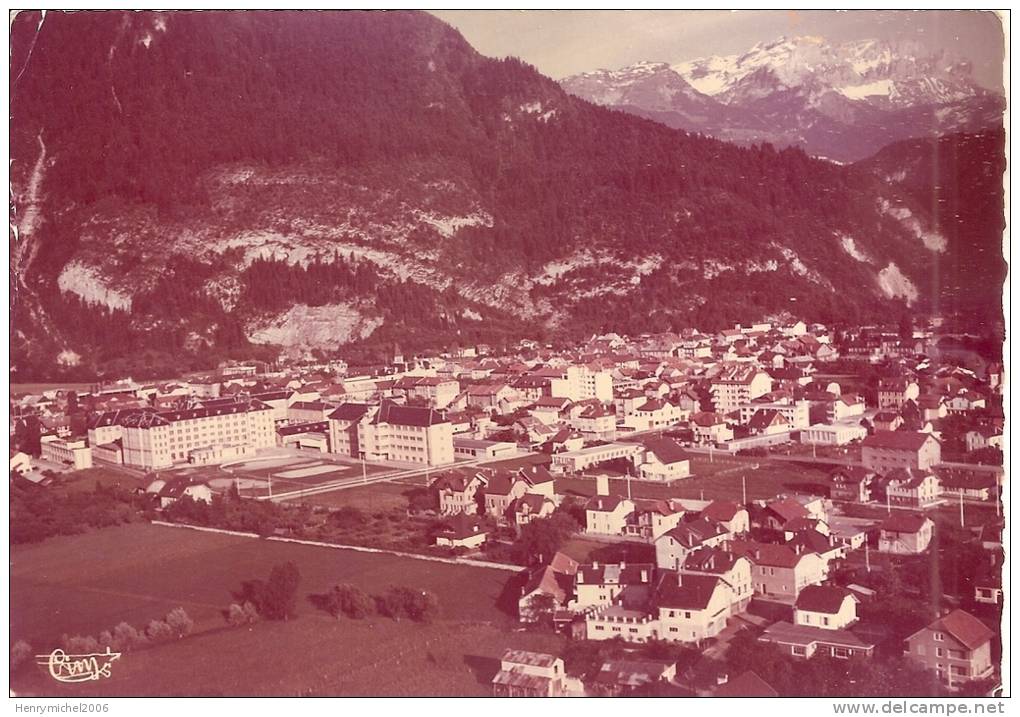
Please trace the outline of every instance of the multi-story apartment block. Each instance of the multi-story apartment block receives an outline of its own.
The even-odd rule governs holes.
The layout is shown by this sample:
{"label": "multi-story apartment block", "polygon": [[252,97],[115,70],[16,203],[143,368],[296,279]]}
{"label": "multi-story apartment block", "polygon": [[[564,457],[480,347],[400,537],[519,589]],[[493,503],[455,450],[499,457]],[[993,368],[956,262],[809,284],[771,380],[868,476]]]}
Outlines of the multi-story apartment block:
{"label": "multi-story apartment block", "polygon": [[574,401],[590,399],[596,399],[603,402],[609,402],[613,400],[613,385],[612,374],[608,371],[591,369],[586,365],[579,366],[567,366],[559,378],[552,378],[550,385],[551,395],[555,397],[564,397]]}
{"label": "multi-story apartment block", "polygon": [[931,434],[905,431],[887,431],[868,436],[862,443],[862,462],[865,467],[883,474],[898,468],[924,471],[941,462],[941,444]]}
{"label": "multi-story apartment block", "polygon": [[716,412],[725,414],[738,409],[743,405],[772,391],[772,378],[765,372],[752,365],[745,364],[727,365],[721,373],[712,380],[710,388],[714,400]]}
{"label": "multi-story apartment block", "polygon": [[395,461],[434,466],[454,463],[452,424],[439,411],[424,407],[402,406],[384,399],[379,405],[344,403],[329,416],[331,448],[333,452],[371,460]]}
{"label": "multi-story apartment block", "polygon": [[177,463],[189,462],[193,451],[218,446],[249,446],[252,450],[275,446],[275,434],[272,408],[259,401],[243,400],[227,403],[217,402],[211,406],[171,411],[143,412],[128,416],[122,420],[123,459],[125,464],[147,468],[165,468]]}
{"label": "multi-story apartment block", "polygon": [[810,424],[810,405],[808,401],[802,400],[797,400],[787,397],[778,397],[771,401],[764,396],[756,400],[739,406],[741,426],[749,423],[757,412],[763,410],[775,411],[784,417],[789,423],[789,430],[799,430],[807,428]]}

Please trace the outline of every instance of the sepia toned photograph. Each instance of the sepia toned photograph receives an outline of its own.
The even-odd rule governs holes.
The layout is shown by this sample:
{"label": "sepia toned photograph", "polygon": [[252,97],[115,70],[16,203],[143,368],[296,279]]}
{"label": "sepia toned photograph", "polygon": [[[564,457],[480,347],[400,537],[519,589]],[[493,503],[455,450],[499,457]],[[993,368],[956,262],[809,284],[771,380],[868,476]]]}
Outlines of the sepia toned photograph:
{"label": "sepia toned photograph", "polygon": [[[963,713],[1000,714],[1009,691],[1008,478],[1008,10],[23,10],[9,11],[9,700],[16,711],[117,712],[118,698],[356,697],[519,698],[690,698],[680,710],[760,708],[799,714],[936,712],[950,701]],[[232,703],[152,700],[132,705],[222,714]],[[439,700],[431,708],[478,712],[462,700]],[[567,703],[527,702],[549,713]]]}

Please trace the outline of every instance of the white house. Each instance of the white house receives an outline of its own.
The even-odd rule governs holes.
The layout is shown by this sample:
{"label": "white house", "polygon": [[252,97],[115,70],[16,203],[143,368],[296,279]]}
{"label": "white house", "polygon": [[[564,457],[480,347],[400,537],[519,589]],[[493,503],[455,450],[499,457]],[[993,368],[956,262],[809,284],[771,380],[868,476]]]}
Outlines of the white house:
{"label": "white house", "polygon": [[590,498],[586,506],[586,532],[605,535],[620,535],[624,532],[627,517],[634,511],[634,503],[630,500],[619,496],[597,495]]}
{"label": "white house", "polygon": [[667,571],[662,574],[656,587],[654,603],[658,611],[660,639],[676,642],[696,643],[716,636],[725,628],[731,613],[731,607],[735,602],[730,587],[719,577],[708,575],[683,574]]}
{"label": "white house", "polygon": [[667,481],[683,478],[690,476],[690,456],[675,440],[663,438],[646,439],[643,443],[644,448],[643,461],[639,467],[639,474],[641,478],[652,480]]}
{"label": "white house", "polygon": [[850,591],[841,587],[821,585],[812,585],[804,588],[798,596],[794,608],[794,624],[812,626],[830,630],[845,629],[857,621],[856,606],[860,600]]}
{"label": "white house", "polygon": [[934,524],[931,520],[923,515],[916,513],[895,512],[886,519],[881,525],[879,544],[879,551],[897,554],[916,554],[924,552],[930,543],[933,534]]}

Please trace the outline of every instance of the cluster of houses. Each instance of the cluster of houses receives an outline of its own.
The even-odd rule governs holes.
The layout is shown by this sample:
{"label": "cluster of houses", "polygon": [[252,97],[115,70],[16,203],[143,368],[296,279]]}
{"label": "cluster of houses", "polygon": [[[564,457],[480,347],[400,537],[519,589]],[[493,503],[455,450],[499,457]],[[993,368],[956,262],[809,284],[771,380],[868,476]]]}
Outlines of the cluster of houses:
{"label": "cluster of houses", "polygon": [[[492,524],[519,528],[553,513],[571,491],[556,488],[563,478],[594,477],[594,495],[584,501],[584,532],[594,540],[642,543],[654,547],[655,563],[581,564],[559,553],[528,574],[519,605],[523,622],[546,616],[586,639],[660,640],[702,645],[745,623],[751,603],[771,605],[762,638],[803,659],[822,652],[837,658],[872,655],[875,638],[858,629],[856,606],[868,595],[829,583],[833,566],[856,550],[910,556],[928,551],[935,529],[928,512],[947,502],[998,502],[1002,470],[973,464],[1001,452],[1003,370],[932,327],[905,336],[873,327],[839,332],[798,321],[776,321],[707,333],[696,330],[634,337],[607,334],[558,350],[529,340],[497,355],[486,346],[351,371],[344,361],[281,368],[257,363],[222,365],[216,372],[168,382],[139,383],[129,379],[95,386],[88,391],[57,390],[11,397],[12,442],[36,447],[11,451],[11,471],[40,483],[44,469],[77,470],[105,463],[150,471],[239,460],[279,447],[410,468],[426,474],[444,525],[434,538],[437,545],[476,551],[487,541]],[[691,478],[696,455],[766,455],[781,451],[832,463],[823,495],[780,495],[761,501],[632,498],[631,481],[666,484]],[[988,635],[974,616],[956,610],[911,638],[909,654],[952,684],[989,675]],[[503,694],[559,694],[575,690],[555,657],[509,652],[492,688]],[[607,693],[653,679],[672,679],[667,666],[607,664],[600,688]],[[162,507],[185,495],[210,501],[209,486],[170,476],[147,488]],[[975,591],[976,601],[999,603],[1002,584],[992,570]],[[744,674],[719,690],[764,692],[771,688]],[[846,517],[846,505],[870,506],[870,519]],[[511,470],[486,467],[486,463],[527,456]],[[610,491],[609,473],[620,479]]]}
{"label": "cluster of houses", "polygon": [[[655,515],[645,523],[655,547],[655,563],[579,563],[560,553],[547,563],[526,571],[518,605],[521,622],[550,621],[576,638],[640,643],[661,640],[705,648],[747,626],[760,630],[759,641],[773,644],[791,657],[807,659],[820,653],[837,659],[873,658],[877,641],[872,629],[860,629],[857,605],[875,598],[874,591],[859,585],[840,586],[831,582],[835,569],[852,552],[872,549],[896,555],[921,553],[929,548],[934,522],[921,512],[893,511],[880,521],[846,518],[835,513],[829,500],[809,496],[789,496],[741,505],[720,501],[662,501],[660,506],[646,505]],[[937,675],[949,687],[994,676],[991,648],[995,633],[975,616],[958,608],[907,639],[906,655]],[[590,528],[596,513],[611,510],[622,501],[617,497],[599,495],[588,501]],[[994,580],[975,586],[975,602],[993,603],[1002,598]]]}
{"label": "cluster of houses", "polygon": [[[129,379],[95,386],[87,392],[57,390],[11,398],[11,433],[16,438],[30,427],[45,441],[39,459],[50,466],[78,469],[105,462],[150,469],[233,460],[276,445],[384,462],[433,467],[464,461],[493,460],[535,450],[551,455],[554,472],[575,473],[622,457],[635,478],[662,481],[689,476],[683,457],[670,445],[636,448],[627,441],[663,431],[687,446],[735,452],[801,443],[825,447],[865,443],[881,434],[924,433],[939,439],[947,417],[965,416],[968,430],[960,439],[968,452],[1002,447],[1001,365],[983,363],[972,368],[940,363],[943,341],[935,330],[916,331],[909,340],[872,328],[838,335],[821,325],[764,322],[711,333],[693,331],[626,338],[613,334],[596,337],[572,348],[556,350],[527,341],[497,357],[486,347],[377,366],[355,375],[343,361],[285,369],[254,363],[225,365],[213,373],[167,382],[139,383]],[[881,361],[885,373],[869,406],[857,382],[841,383],[826,367],[839,357],[860,363]],[[872,465],[881,472],[894,465]]]}

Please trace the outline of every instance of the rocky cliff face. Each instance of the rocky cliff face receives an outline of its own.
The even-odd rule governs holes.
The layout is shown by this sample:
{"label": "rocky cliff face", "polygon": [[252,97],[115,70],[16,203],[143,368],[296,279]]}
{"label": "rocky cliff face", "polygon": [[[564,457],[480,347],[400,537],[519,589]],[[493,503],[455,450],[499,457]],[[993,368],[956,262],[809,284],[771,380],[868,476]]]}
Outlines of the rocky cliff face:
{"label": "rocky cliff face", "polygon": [[[407,351],[471,341],[496,342],[516,336],[568,336],[596,330],[651,331],[696,324],[708,328],[800,306],[808,319],[834,320],[883,315],[893,306],[923,308],[930,298],[926,276],[936,258],[923,203],[911,197],[886,197],[885,182],[873,173],[812,159],[801,152],[735,146],[585,103],[520,61],[481,58],[455,30],[424,13],[55,13],[18,15],[12,33],[12,135],[14,328],[18,370],[46,370],[64,350],[82,356],[76,371],[121,371],[140,355],[155,372],[163,360],[197,365],[267,343],[331,350],[346,342],[383,349],[398,343]],[[691,117],[729,107],[673,71],[664,91],[657,85],[661,66],[636,72],[627,97],[687,98]],[[753,72],[729,84],[750,95]]]}

